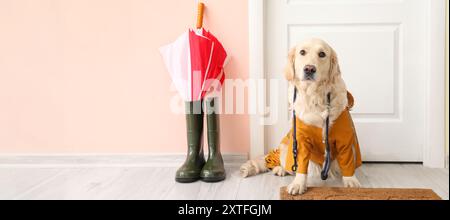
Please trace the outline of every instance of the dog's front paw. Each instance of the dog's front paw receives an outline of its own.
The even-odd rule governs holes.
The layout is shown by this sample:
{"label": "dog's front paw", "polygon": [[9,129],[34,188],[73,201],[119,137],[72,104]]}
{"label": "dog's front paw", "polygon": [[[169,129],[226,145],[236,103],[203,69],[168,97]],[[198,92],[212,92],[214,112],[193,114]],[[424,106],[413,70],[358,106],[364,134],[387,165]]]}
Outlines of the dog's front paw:
{"label": "dog's front paw", "polygon": [[300,195],[306,192],[307,189],[306,184],[299,184],[294,182],[292,183],[288,186],[288,193],[291,195]]}
{"label": "dog's front paw", "polygon": [[303,174],[297,174],[296,178],[294,180],[287,188],[288,193],[291,195],[300,195],[306,192],[307,188],[307,175]]}
{"label": "dog's front paw", "polygon": [[356,176],[345,177],[344,175],[343,179],[344,187],[351,188],[360,188],[361,186],[360,182],[359,181],[356,177]]}
{"label": "dog's front paw", "polygon": [[287,174],[286,170],[282,167],[280,166],[276,166],[278,167],[274,167],[272,170],[272,172],[274,175],[282,177],[287,175]]}

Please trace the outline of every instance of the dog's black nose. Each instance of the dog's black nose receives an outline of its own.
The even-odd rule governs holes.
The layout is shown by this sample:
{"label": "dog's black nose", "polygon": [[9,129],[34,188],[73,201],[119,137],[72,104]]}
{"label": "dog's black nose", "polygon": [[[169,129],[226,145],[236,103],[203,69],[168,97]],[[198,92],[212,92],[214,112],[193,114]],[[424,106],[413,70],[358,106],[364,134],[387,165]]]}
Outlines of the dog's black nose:
{"label": "dog's black nose", "polygon": [[316,73],[316,67],[312,65],[306,65],[304,68],[304,73],[307,75],[311,75],[315,73]]}

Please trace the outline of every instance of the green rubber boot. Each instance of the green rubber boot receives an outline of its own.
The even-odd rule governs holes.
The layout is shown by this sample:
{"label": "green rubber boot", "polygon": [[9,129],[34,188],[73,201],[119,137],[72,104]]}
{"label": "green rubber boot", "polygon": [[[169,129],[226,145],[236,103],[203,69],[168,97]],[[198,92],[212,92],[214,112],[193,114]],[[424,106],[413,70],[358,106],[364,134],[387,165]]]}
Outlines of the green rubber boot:
{"label": "green rubber boot", "polygon": [[209,182],[218,182],[224,180],[226,176],[225,172],[223,159],[220,150],[220,145],[219,132],[220,128],[219,117],[216,113],[217,106],[218,102],[217,99],[206,99],[207,123],[208,150],[209,149],[208,159],[202,170],[200,174],[202,181]]}
{"label": "green rubber boot", "polygon": [[185,102],[186,113],[187,135],[188,150],[187,157],[183,165],[177,170],[175,180],[180,183],[189,183],[194,182],[200,179],[200,173],[205,163],[204,155],[203,150],[203,121],[204,116],[202,108],[202,101],[195,102]]}

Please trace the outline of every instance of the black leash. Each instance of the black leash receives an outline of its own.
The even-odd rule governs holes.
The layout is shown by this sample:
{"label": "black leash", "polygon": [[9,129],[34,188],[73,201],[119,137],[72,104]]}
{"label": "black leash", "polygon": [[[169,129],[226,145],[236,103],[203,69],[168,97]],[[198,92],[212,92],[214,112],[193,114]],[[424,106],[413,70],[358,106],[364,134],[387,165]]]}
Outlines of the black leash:
{"label": "black leash", "polygon": [[321,173],[321,178],[322,180],[326,180],[328,179],[328,175],[330,168],[331,155],[329,143],[329,123],[330,119],[329,118],[329,114],[331,103],[331,93],[328,93],[327,95],[327,99],[328,115],[326,119],[325,134],[325,140],[324,140],[326,148],[325,151],[325,160],[322,172]]}
{"label": "black leash", "polygon": [[[295,104],[297,97],[297,88],[294,81],[294,93],[292,106],[293,112],[293,119],[292,117],[293,123],[293,129],[292,133],[293,141],[293,153],[294,163],[292,167],[292,171],[297,173],[298,165],[297,159],[298,155],[298,143],[296,135],[296,117]],[[292,60],[293,66],[293,80],[295,81],[296,74],[295,61],[295,57],[293,61]]]}
{"label": "black leash", "polygon": [[[295,172],[297,171],[298,167],[297,159],[298,153],[298,143],[296,135],[296,117],[295,104],[294,106],[297,96],[297,89],[295,85],[294,84],[294,89],[293,108],[293,133],[292,131],[293,139],[293,150],[294,164],[292,167],[292,171]],[[295,66],[294,68],[294,80],[295,78]]]}
{"label": "black leash", "polygon": [[[298,159],[298,143],[296,133],[296,123],[296,119],[295,102],[297,98],[297,94],[298,92],[294,82],[294,92],[292,108],[293,108],[293,129],[292,133],[293,143],[293,153],[294,163],[292,167],[292,172],[297,172],[298,166],[297,157]],[[331,155],[329,143],[329,114],[326,119],[325,134],[325,138],[324,143],[326,147],[324,167],[321,173],[321,179],[323,180],[327,180],[330,167]],[[331,93],[327,93],[327,103],[328,111],[330,110],[331,102]],[[296,73],[295,62],[295,58],[292,63],[293,63],[293,67],[294,79],[295,80]]]}

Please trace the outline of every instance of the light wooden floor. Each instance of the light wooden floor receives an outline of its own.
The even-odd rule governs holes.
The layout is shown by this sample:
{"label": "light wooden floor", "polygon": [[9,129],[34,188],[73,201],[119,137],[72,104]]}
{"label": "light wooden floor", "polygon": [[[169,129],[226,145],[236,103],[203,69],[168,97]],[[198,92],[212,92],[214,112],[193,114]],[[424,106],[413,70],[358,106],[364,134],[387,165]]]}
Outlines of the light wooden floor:
{"label": "light wooden floor", "polygon": [[[293,177],[276,177],[268,173],[260,176],[244,179],[239,176],[238,166],[227,167],[227,181],[215,184],[209,184],[201,182],[190,184],[180,184],[174,182],[174,173],[177,168],[171,167],[160,168],[130,167],[125,168],[117,167],[44,168],[10,167],[0,167],[0,199],[144,199],[213,199],[248,200],[261,199],[279,199],[279,187],[289,184]],[[420,165],[402,164],[365,164],[358,172],[358,176],[364,187],[415,188],[431,188],[444,199],[449,199],[449,169],[434,169],[424,168]],[[340,186],[340,181],[329,181],[324,185],[331,186]],[[310,185],[321,185],[322,181],[311,179]]]}

